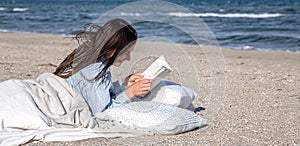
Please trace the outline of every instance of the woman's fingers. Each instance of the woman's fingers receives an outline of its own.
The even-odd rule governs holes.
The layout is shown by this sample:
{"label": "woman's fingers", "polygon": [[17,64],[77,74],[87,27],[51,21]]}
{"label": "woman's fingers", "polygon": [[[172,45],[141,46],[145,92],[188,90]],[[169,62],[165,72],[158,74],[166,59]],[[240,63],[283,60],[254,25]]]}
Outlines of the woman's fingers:
{"label": "woman's fingers", "polygon": [[151,81],[153,80],[147,79],[142,79],[138,81],[131,85],[128,89],[129,92],[130,90],[131,94],[133,94],[135,96],[139,96],[145,94],[150,90],[151,86]]}
{"label": "woman's fingers", "polygon": [[143,73],[136,73],[138,74],[134,74],[130,76],[129,80],[130,82],[134,82],[139,79],[143,79],[145,77],[141,74]]}
{"label": "woman's fingers", "polygon": [[142,73],[136,73],[138,74],[133,74],[129,76],[128,77],[126,84],[127,88],[128,87],[134,84],[135,82],[144,78],[142,75]]}
{"label": "woman's fingers", "polygon": [[147,79],[142,79],[144,80],[140,80],[139,83],[139,88],[142,90],[146,90],[146,89],[150,90],[151,82],[153,80]]}
{"label": "woman's fingers", "polygon": [[148,87],[144,87],[139,90],[144,91],[148,92],[149,91],[151,87],[150,86]]}

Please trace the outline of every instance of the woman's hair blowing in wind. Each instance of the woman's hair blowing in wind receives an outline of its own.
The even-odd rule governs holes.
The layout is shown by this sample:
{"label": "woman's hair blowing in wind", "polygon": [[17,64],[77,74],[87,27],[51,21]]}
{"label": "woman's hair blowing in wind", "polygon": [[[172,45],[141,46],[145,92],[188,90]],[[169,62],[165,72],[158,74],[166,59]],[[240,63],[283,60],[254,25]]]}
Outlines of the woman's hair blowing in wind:
{"label": "woman's hair blowing in wind", "polygon": [[135,44],[137,37],[137,33],[135,29],[125,21],[121,19],[117,18],[109,21],[102,26],[102,27],[98,25],[94,24],[90,24],[86,25],[87,31],[82,31],[78,33],[75,37],[80,45],[61,62],[54,73],[54,74],[63,78],[66,78],[76,73],[83,68],[91,64],[96,62],[103,56],[107,53],[115,51],[111,57],[106,59],[104,63],[104,67],[101,71],[94,79],[97,79],[103,76],[107,70],[114,62],[120,52]]}

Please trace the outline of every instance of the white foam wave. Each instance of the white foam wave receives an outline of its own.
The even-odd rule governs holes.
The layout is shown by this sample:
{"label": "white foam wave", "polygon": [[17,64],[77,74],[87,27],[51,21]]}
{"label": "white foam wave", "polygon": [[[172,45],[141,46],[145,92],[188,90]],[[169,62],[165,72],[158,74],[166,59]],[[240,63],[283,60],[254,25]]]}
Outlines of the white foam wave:
{"label": "white foam wave", "polygon": [[167,14],[171,16],[182,17],[219,17],[236,18],[265,18],[278,17],[283,16],[283,14],[275,13],[276,14],[264,13],[260,14],[246,13],[230,13],[226,14],[212,13],[185,13],[179,12],[175,12],[173,13],[169,13]]}
{"label": "white foam wave", "polygon": [[139,13],[127,13],[121,12],[121,15],[124,16],[141,16],[141,14]]}
{"label": "white foam wave", "polygon": [[15,12],[19,12],[28,11],[30,9],[28,8],[13,8],[14,13]]}
{"label": "white foam wave", "polygon": [[0,11],[5,11],[6,9],[7,8],[0,7]]}
{"label": "white foam wave", "polygon": [[0,29],[0,32],[8,32],[8,30],[2,29]]}
{"label": "white foam wave", "polygon": [[252,46],[247,45],[241,48],[243,50],[252,50],[256,49]]}

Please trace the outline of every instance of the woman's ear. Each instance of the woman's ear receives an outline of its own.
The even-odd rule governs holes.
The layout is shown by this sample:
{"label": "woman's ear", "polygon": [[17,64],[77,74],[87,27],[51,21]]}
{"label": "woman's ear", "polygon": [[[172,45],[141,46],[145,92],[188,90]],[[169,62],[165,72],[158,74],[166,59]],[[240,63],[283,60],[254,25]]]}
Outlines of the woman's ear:
{"label": "woman's ear", "polygon": [[116,51],[115,48],[114,50],[108,51],[105,55],[106,58],[108,59],[112,57]]}

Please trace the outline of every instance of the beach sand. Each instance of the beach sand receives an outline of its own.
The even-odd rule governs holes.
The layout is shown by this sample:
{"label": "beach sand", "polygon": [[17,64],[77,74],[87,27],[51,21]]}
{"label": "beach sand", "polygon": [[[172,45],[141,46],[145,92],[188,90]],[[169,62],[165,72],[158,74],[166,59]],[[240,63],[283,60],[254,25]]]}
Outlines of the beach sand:
{"label": "beach sand", "polygon": [[[168,144],[177,145],[282,145],[300,145],[300,72],[300,53],[291,52],[271,51],[240,50],[224,49],[220,50],[216,47],[207,52],[200,50],[198,46],[193,45],[173,44],[162,42],[140,42],[145,46],[167,48],[176,46],[184,49],[192,62],[186,62],[183,60],[177,59],[173,64],[177,64],[177,68],[188,66],[193,66],[195,70],[192,74],[197,76],[191,76],[187,70],[184,75],[185,83],[197,81],[196,88],[192,88],[199,94],[194,103],[196,107],[201,107],[206,110],[201,110],[197,114],[209,119],[209,124],[207,127],[176,135],[170,136],[147,136],[131,138],[122,138],[110,139],[98,138],[78,141],[66,142],[53,142],[49,143],[45,142],[33,143],[27,145],[142,145],[164,145]],[[55,68],[76,46],[76,42],[68,38],[61,36],[42,34],[0,33],[0,81],[14,78],[23,79],[33,79],[45,72],[53,72]],[[184,55],[179,52],[174,51],[170,52],[171,56],[178,57]],[[151,53],[152,49],[144,52]],[[208,47],[202,46],[204,50]]]}

